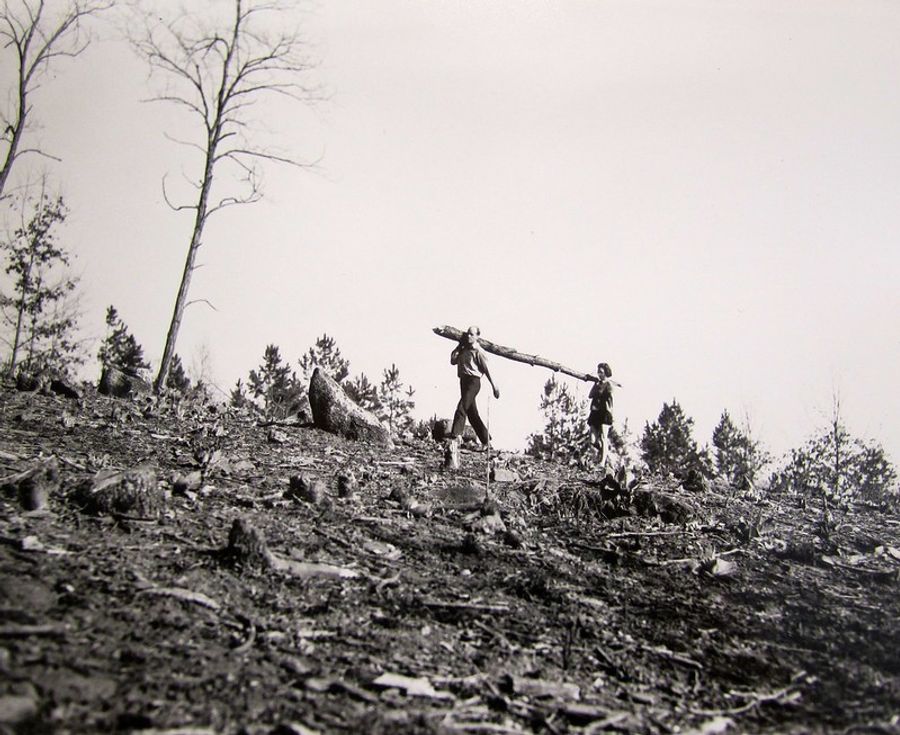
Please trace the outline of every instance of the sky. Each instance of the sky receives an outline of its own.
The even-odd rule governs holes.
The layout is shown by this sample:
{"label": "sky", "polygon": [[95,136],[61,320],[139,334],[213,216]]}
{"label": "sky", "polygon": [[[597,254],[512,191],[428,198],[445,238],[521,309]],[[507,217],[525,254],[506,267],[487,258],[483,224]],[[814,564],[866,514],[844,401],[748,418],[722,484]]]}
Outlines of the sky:
{"label": "sky", "polygon": [[[376,378],[393,362],[416,391],[416,417],[451,416],[459,394],[448,358],[453,344],[432,334],[433,326],[478,324],[487,339],[588,372],[605,360],[620,383],[614,415],[637,435],[674,398],[694,421],[697,441],[706,444],[724,409],[778,456],[828,424],[835,396],[852,434],[880,442],[896,464],[900,459],[900,323],[900,93],[900,5],[885,0],[681,1],[331,0],[303,7],[302,26],[317,64],[308,79],[328,92],[315,107],[267,101],[259,131],[279,150],[317,164],[313,169],[267,166],[263,202],[224,211],[208,222],[190,297],[207,301],[188,308],[176,348],[189,366],[206,352],[214,382],[226,392],[259,363],[267,343],[295,362],[323,332],[335,338],[354,373]],[[197,131],[175,107],[143,101],[153,93],[146,67],[119,38],[112,19],[97,26],[98,40],[78,59],[59,64],[34,97],[35,141],[62,160],[47,168],[72,207],[63,239],[76,254],[84,298],[83,325],[99,346],[106,307],[113,303],[152,361],[160,358],[190,235],[190,216],[170,211],[161,195],[164,176],[176,194],[182,176],[196,175],[196,159],[171,138],[196,139]],[[479,397],[497,446],[518,450],[542,425],[538,399],[550,372],[493,357],[490,364],[502,398]],[[178,6],[160,2],[161,17]]]}

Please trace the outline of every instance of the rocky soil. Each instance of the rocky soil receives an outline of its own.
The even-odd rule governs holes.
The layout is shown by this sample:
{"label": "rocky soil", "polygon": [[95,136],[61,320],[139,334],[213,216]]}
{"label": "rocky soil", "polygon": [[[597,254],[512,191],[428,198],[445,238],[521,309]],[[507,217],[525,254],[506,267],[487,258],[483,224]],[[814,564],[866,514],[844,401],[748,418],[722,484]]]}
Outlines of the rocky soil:
{"label": "rocky soil", "polygon": [[397,441],[393,449],[339,438],[306,425],[262,425],[251,416],[191,400],[108,399],[87,388],[79,398],[5,387],[0,398],[0,731],[26,733],[519,733],[900,733],[900,516],[871,506],[832,510],[792,496],[751,499],[719,486],[694,494],[669,483],[635,483],[621,492],[586,472],[507,454],[495,459],[495,479],[487,490],[488,457],[464,447],[459,471],[445,471],[443,446],[430,441]]}

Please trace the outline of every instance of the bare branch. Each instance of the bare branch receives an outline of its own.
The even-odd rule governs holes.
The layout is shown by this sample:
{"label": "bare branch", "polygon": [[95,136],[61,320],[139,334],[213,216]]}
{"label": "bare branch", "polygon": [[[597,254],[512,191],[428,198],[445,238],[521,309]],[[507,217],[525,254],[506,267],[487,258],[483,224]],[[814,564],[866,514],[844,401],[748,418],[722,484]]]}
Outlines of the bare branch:
{"label": "bare branch", "polygon": [[[172,205],[163,186],[167,204],[176,211],[192,210],[195,217],[182,277],[156,382],[157,389],[165,384],[184,310],[189,303],[187,296],[206,220],[221,209],[255,202],[263,198],[259,167],[265,162],[283,163],[303,168],[304,164],[289,156],[269,151],[261,142],[250,113],[271,93],[306,103],[308,90],[297,78],[312,68],[300,56],[300,34],[266,29],[274,27],[284,28],[283,17],[266,19],[264,13],[285,13],[289,8],[264,0],[233,0],[233,14],[230,21],[210,30],[207,16],[182,15],[168,21],[154,17],[145,20],[143,37],[131,43],[146,60],[154,78],[164,82],[152,99],[186,109],[203,121],[194,143],[169,138],[202,153],[202,169],[191,183],[198,188],[196,203],[189,207]],[[232,192],[211,200],[214,178],[218,188],[220,177],[235,175]]]}
{"label": "bare branch", "polygon": [[195,205],[174,205],[169,198],[166,187],[166,176],[163,176],[162,183],[162,189],[164,200],[169,207],[174,211],[196,210],[197,206]]}
{"label": "bare branch", "polygon": [[212,303],[205,299],[199,299],[190,301],[185,304],[185,309],[194,304],[201,303],[205,304],[214,311],[217,311],[216,307]]}
{"label": "bare branch", "polygon": [[7,144],[5,157],[0,168],[0,195],[1,199],[15,161],[25,153],[37,153],[53,160],[59,160],[34,148],[20,150],[32,110],[28,102],[29,95],[39,87],[38,80],[59,58],[72,58],[81,54],[90,42],[90,37],[84,33],[83,20],[112,7],[112,0],[66,0],[61,12],[54,18],[45,17],[45,0],[5,0],[0,8],[0,36],[6,49],[12,49],[16,64],[12,82],[6,96],[12,109],[4,110],[0,116],[6,125],[1,140]]}
{"label": "bare branch", "polygon": [[285,164],[300,168],[306,168],[310,165],[289,158],[262,151],[247,149],[232,149],[220,157],[223,158],[229,158],[235,161],[237,156],[247,156]]}

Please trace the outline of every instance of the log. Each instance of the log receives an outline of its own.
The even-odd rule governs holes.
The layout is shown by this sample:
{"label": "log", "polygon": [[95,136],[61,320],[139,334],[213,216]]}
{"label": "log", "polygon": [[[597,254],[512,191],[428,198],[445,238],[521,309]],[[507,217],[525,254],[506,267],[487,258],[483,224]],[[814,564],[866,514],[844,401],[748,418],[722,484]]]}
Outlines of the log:
{"label": "log", "polygon": [[[499,345],[479,337],[478,341],[484,351],[504,358],[534,366],[544,367],[556,372],[561,372],[583,381],[598,382],[598,376],[569,368],[558,363],[539,356],[520,352],[515,349]],[[464,331],[448,326],[440,326],[433,329],[434,333],[449,340],[460,341],[464,334]]]}

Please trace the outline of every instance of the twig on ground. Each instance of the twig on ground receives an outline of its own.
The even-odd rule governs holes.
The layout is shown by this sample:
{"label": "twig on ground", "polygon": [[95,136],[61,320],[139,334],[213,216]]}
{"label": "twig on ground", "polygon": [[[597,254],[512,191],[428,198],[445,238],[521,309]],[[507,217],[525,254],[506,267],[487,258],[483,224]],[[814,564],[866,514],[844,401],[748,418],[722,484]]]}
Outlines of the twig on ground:
{"label": "twig on ground", "polygon": [[671,661],[699,671],[703,670],[702,664],[687,657],[676,653],[664,647],[656,647],[641,645],[641,650],[661,656],[666,659]]}
{"label": "twig on ground", "polygon": [[781,703],[785,700],[789,699],[793,699],[799,696],[799,692],[795,691],[796,685],[790,685],[769,694],[756,694],[751,701],[738,707],[726,709],[716,710],[695,709],[691,710],[692,714],[707,716],[733,715],[742,714],[749,711],[762,704],[771,703]]}
{"label": "twig on ground", "polygon": [[509,612],[510,609],[508,605],[498,605],[475,603],[468,603],[448,601],[428,600],[423,600],[422,604],[427,607],[468,610],[487,612]]}

